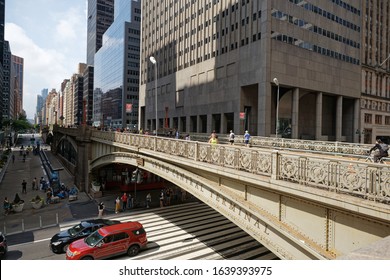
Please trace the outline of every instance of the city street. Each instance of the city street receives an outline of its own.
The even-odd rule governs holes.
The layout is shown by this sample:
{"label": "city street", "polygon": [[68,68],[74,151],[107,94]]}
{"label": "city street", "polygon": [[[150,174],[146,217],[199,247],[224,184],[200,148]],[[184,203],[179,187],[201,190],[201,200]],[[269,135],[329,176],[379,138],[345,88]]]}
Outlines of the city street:
{"label": "city street", "polygon": [[[219,260],[223,259],[250,260],[256,259],[267,260],[278,259],[275,255],[235,225],[205,204],[196,202],[173,206],[106,216],[106,218],[124,221],[138,221],[142,223],[147,233],[149,243],[146,249],[140,252],[138,256],[131,258],[126,255],[116,257],[115,260],[125,260],[129,259],[146,260],[182,259],[186,260],[193,259],[205,260],[210,259]],[[57,227],[40,230],[9,237],[10,243],[15,244],[9,246],[9,253],[5,259],[12,260],[65,260],[65,254],[55,254],[51,252],[48,245],[51,237],[57,232],[68,228],[77,222],[61,224]]]}
{"label": "city street", "polygon": [[[13,163],[11,155],[7,164],[4,166],[5,172],[0,185],[1,199],[7,198],[12,203],[16,194],[25,202],[21,212],[16,212],[5,215],[3,210],[0,216],[1,231],[6,234],[18,233],[32,229],[43,228],[57,224],[61,222],[84,218],[94,214],[96,212],[95,201],[91,200],[85,193],[79,193],[78,200],[70,202],[66,199],[61,200],[54,204],[48,204],[39,209],[34,209],[30,201],[38,195],[42,198],[46,198],[46,194],[41,190],[33,190],[32,185],[33,179],[37,178],[37,186],[41,177],[48,181],[48,177],[44,169],[39,155],[29,152],[24,161],[20,152],[21,144],[25,149],[30,145],[33,134],[21,134],[12,150],[12,154],[16,157]],[[53,167],[59,169],[63,167],[60,163],[52,154],[49,146],[42,144],[42,141],[38,135],[34,135],[35,141],[39,141],[42,149],[48,158]],[[65,169],[59,171],[60,181],[70,188],[73,184],[73,176]],[[27,183],[26,188],[26,193],[22,193],[22,182],[24,179]]]}

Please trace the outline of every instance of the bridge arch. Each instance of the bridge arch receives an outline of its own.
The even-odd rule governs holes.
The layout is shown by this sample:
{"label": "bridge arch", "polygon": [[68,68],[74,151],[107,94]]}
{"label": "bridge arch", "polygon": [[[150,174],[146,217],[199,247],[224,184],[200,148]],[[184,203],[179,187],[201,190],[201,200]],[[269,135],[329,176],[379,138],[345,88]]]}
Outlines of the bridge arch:
{"label": "bridge arch", "polygon": [[[164,179],[178,186],[191,194],[204,203],[208,205],[237,225],[277,255],[282,259],[328,259],[317,252],[319,248],[315,250],[306,244],[293,242],[294,237],[289,237],[289,233],[283,232],[289,229],[282,229],[278,221],[264,211],[247,201],[239,199],[233,199],[235,196],[219,187],[214,181],[176,165],[150,157],[141,155],[135,152],[113,152],[102,156],[90,161],[89,175],[97,168],[114,163],[119,163],[131,165],[155,174]],[[278,240],[276,243],[275,238]]]}

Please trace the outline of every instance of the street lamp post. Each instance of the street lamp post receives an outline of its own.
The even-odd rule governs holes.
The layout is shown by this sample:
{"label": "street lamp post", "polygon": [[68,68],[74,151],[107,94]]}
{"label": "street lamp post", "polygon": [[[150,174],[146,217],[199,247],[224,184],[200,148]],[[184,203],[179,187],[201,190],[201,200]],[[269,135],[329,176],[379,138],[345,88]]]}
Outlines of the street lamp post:
{"label": "street lamp post", "polygon": [[156,128],[155,135],[157,136],[158,119],[157,118],[157,77],[158,73],[157,68],[157,63],[156,59],[152,56],[151,55],[150,60],[155,66],[155,112],[156,124]]}
{"label": "street lamp post", "polygon": [[364,129],[360,131],[358,128],[356,131],[356,133],[358,136],[358,142],[360,143],[364,143],[364,137],[365,131]]}
{"label": "street lamp post", "polygon": [[279,83],[277,78],[274,78],[273,81],[277,86],[277,96],[276,113],[276,138],[278,138],[279,122]]}

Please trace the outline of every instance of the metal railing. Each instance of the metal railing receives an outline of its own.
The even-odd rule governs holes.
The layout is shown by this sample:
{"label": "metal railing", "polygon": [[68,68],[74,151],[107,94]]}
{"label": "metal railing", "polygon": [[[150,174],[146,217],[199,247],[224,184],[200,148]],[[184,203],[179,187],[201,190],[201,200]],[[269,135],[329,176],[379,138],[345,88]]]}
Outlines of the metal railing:
{"label": "metal railing", "polygon": [[23,218],[17,219],[14,218],[10,221],[5,220],[3,224],[3,230],[2,228],[3,233],[7,235],[14,234],[40,229],[47,228],[59,225],[59,217],[58,213],[52,213],[48,214],[45,214],[44,217],[40,215],[39,216],[35,215],[30,215],[27,219]]}

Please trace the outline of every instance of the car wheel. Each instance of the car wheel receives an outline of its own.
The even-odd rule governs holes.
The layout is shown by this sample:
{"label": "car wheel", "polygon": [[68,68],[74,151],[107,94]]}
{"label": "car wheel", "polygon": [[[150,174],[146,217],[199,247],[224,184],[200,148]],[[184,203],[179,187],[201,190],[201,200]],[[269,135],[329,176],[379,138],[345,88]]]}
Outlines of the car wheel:
{"label": "car wheel", "polygon": [[56,247],[52,246],[51,248],[53,253],[58,254],[62,251],[60,250]]}
{"label": "car wheel", "polygon": [[69,246],[69,244],[67,244],[63,246],[63,251],[65,254]]}
{"label": "car wheel", "polygon": [[127,251],[128,256],[136,256],[138,254],[139,250],[140,249],[138,245],[133,245],[129,247]]}
{"label": "car wheel", "polygon": [[82,260],[92,260],[94,259],[90,256],[86,256],[81,259]]}

